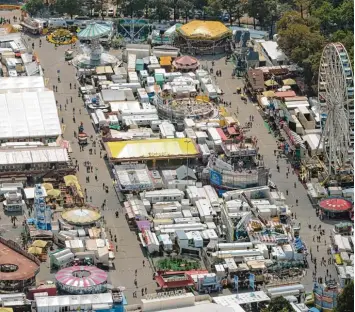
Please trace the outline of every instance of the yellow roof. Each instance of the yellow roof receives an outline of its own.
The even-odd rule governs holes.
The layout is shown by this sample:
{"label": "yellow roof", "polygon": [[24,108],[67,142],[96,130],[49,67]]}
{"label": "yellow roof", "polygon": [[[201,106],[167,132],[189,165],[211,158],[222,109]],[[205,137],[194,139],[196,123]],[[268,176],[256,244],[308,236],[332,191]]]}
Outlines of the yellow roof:
{"label": "yellow roof", "polygon": [[38,247],[31,247],[28,249],[28,253],[35,255],[39,255],[42,254],[42,248]]}
{"label": "yellow roof", "polygon": [[216,21],[204,21],[194,20],[182,26],[177,30],[181,35],[185,37],[189,37],[193,39],[210,40],[222,38],[231,35],[232,31],[228,29],[225,25],[220,22]]}
{"label": "yellow roof", "polygon": [[172,61],[172,58],[169,56],[164,56],[160,57],[160,65],[163,66],[170,66]]}
{"label": "yellow roof", "polygon": [[47,242],[42,240],[36,240],[32,243],[32,247],[36,247],[43,248],[47,246]]}
{"label": "yellow roof", "polygon": [[195,157],[199,153],[194,143],[191,139],[179,138],[172,139],[162,139],[142,140],[130,141],[112,142],[108,142],[107,144],[111,157],[122,160],[139,158],[156,159],[168,157],[180,157],[178,156],[187,157]]}
{"label": "yellow roof", "polygon": [[83,225],[95,223],[97,221],[101,218],[101,214],[99,212],[92,209],[86,208],[77,208],[73,209],[64,211],[61,215],[63,219],[67,222],[71,224]]}
{"label": "yellow roof", "polygon": [[66,185],[66,186],[75,185],[79,196],[82,198],[83,198],[83,193],[81,189],[81,187],[76,176],[72,175],[66,175],[68,176],[64,176],[64,181]]}

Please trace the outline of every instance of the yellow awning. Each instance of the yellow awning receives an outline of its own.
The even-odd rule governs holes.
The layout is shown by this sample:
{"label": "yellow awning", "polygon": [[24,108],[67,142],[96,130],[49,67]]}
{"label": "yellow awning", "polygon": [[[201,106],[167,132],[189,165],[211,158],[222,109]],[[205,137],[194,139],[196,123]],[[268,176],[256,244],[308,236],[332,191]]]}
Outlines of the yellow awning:
{"label": "yellow awning", "polygon": [[283,85],[288,86],[296,85],[298,83],[293,79],[289,78],[284,80],[283,81]]}
{"label": "yellow awning", "polygon": [[263,94],[265,97],[275,97],[275,92],[273,91],[264,91]]}
{"label": "yellow awning", "polygon": [[278,84],[276,81],[272,80],[268,80],[263,83],[267,86],[277,86]]}
{"label": "yellow awning", "polygon": [[42,254],[42,248],[36,247],[31,247],[28,249],[28,253],[35,255],[39,255]]}
{"label": "yellow awning", "polygon": [[164,56],[160,57],[160,65],[163,66],[170,66],[172,61],[172,58],[169,56]]}
{"label": "yellow awning", "polygon": [[36,247],[43,248],[47,246],[47,242],[42,240],[36,240],[32,243],[32,247]]}
{"label": "yellow awning", "polygon": [[61,191],[57,189],[53,189],[48,191],[47,192],[47,196],[51,197],[56,198],[60,197],[61,193]]}
{"label": "yellow awning", "polygon": [[53,185],[50,183],[43,183],[42,185],[43,187],[46,191],[51,190],[53,189]]}
{"label": "yellow awning", "polygon": [[68,186],[75,185],[79,196],[83,198],[83,194],[81,188],[81,187],[76,176],[72,175],[66,175],[68,176],[64,176],[64,181],[67,187]]}

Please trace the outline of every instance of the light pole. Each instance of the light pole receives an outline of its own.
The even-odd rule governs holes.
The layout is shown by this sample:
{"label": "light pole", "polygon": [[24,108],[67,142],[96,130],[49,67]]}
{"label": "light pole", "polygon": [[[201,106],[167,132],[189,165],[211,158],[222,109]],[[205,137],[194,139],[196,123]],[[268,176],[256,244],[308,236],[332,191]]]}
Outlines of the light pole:
{"label": "light pole", "polygon": [[186,165],[187,169],[186,170],[186,176],[188,179],[188,171],[189,167],[188,169],[189,161],[189,157],[188,152],[189,144],[190,140],[189,139],[185,139],[184,142],[185,142],[187,147],[186,150],[186,157],[187,155]]}

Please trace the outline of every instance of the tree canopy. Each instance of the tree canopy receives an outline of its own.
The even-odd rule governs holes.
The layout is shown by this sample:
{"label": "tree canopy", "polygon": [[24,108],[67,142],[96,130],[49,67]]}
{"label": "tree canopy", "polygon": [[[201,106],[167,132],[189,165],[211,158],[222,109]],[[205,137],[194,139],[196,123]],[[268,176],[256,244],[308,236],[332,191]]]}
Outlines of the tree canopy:
{"label": "tree canopy", "polygon": [[82,4],[80,0],[56,0],[55,6],[55,10],[59,13],[64,14],[68,14],[72,19],[73,15],[79,14]]}
{"label": "tree canopy", "polygon": [[304,0],[297,0],[294,7],[296,10],[285,12],[277,24],[278,42],[279,46],[289,58],[293,62],[304,68],[305,83],[316,91],[318,76],[318,69],[321,55],[324,47],[327,42],[340,42],[344,45],[348,52],[352,63],[353,63],[354,45],[354,32],[352,27],[354,18],[354,2],[351,0],[316,0],[312,1]]}
{"label": "tree canopy", "polygon": [[25,7],[27,12],[32,16],[37,14],[41,12],[44,8],[45,7],[44,4],[43,0],[30,0],[26,2]]}
{"label": "tree canopy", "polygon": [[294,310],[289,302],[284,297],[280,296],[272,299],[271,300],[267,308],[261,311],[264,312],[294,312]]}
{"label": "tree canopy", "polygon": [[353,312],[354,310],[354,281],[351,281],[350,283],[345,286],[342,292],[338,296],[336,309],[335,307],[334,312]]}

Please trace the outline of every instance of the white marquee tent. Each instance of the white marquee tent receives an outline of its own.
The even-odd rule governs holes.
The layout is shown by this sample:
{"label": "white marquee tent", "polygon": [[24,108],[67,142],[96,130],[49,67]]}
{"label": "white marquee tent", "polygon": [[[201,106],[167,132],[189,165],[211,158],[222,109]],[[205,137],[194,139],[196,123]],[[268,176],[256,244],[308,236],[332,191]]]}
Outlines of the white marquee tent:
{"label": "white marquee tent", "polygon": [[0,94],[0,140],[17,139],[41,138],[58,137],[61,133],[61,126],[58,117],[56,103],[53,91],[43,91]]}

